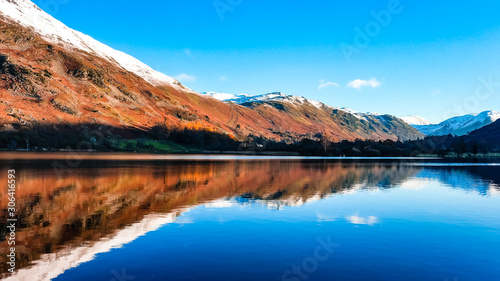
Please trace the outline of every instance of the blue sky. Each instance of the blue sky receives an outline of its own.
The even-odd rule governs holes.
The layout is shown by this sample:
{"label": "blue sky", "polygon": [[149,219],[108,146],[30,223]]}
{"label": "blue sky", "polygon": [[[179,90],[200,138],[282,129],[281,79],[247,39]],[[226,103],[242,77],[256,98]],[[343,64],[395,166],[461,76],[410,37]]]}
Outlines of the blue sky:
{"label": "blue sky", "polygon": [[399,116],[420,115],[434,122],[453,116],[488,110],[500,110],[500,1],[429,1],[425,0],[343,1],[325,1],[201,0],[197,1],[167,0],[160,1],[34,0],[36,4],[69,26],[119,50],[129,53],[163,73],[178,78],[187,86],[197,91],[259,94],[278,91],[317,100],[336,107],[349,107],[358,111],[388,113]]}

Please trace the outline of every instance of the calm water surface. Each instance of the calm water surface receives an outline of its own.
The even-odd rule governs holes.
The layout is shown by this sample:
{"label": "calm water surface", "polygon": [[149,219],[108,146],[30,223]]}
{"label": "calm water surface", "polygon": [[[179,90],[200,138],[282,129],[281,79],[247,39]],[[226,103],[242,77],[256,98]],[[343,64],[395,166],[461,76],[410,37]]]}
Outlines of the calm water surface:
{"label": "calm water surface", "polygon": [[123,155],[69,159],[63,156],[14,157],[0,154],[0,182],[7,182],[7,169],[16,169],[18,177],[17,199],[19,224],[16,234],[17,272],[13,275],[7,274],[6,210],[8,200],[5,189],[0,194],[2,224],[0,232],[0,269],[4,280],[279,280],[436,280],[444,281],[500,280],[500,166],[493,164],[454,164],[428,160],[364,159],[325,159],[229,157],[133,157]]}

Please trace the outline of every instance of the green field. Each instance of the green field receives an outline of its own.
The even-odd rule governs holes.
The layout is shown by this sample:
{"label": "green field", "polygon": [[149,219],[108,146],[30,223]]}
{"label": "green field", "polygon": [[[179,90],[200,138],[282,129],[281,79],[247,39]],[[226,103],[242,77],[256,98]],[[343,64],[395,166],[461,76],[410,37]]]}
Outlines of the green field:
{"label": "green field", "polygon": [[174,142],[168,141],[162,141],[143,139],[137,139],[129,140],[123,139],[121,140],[117,140],[112,142],[112,146],[113,150],[124,151],[147,152],[170,153],[199,153],[203,150],[192,147],[178,144]]}

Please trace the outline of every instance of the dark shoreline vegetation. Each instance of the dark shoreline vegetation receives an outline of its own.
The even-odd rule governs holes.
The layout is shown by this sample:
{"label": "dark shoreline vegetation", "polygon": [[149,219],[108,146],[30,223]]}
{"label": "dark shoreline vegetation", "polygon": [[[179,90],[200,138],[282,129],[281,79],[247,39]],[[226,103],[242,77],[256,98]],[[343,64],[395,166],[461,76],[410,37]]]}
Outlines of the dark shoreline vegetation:
{"label": "dark shoreline vegetation", "polygon": [[498,145],[453,136],[427,137],[418,140],[402,141],[387,140],[383,141],[365,140],[334,142],[329,141],[320,134],[299,140],[275,141],[251,135],[240,141],[222,133],[193,130],[168,130],[163,126],[155,126],[147,131],[131,128],[120,128],[91,124],[78,126],[67,124],[38,126],[30,128],[25,127],[18,130],[4,131],[0,134],[0,151],[80,151],[107,152],[132,152],[173,154],[178,153],[190,154],[199,153],[277,154],[287,155],[320,156],[373,157],[403,157],[426,156],[455,157],[462,158],[475,157],[496,156],[499,151]]}

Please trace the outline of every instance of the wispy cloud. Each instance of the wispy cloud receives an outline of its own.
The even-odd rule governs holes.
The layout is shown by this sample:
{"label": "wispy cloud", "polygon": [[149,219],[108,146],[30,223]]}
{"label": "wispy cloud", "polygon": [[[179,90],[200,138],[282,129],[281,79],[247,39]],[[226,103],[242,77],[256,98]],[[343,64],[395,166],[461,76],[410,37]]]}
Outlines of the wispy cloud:
{"label": "wispy cloud", "polygon": [[180,74],[175,77],[178,81],[183,82],[192,82],[196,81],[196,77],[191,75],[185,74],[187,73],[183,73],[181,74]]}
{"label": "wispy cloud", "polygon": [[318,90],[320,90],[324,88],[327,88],[332,86],[339,87],[339,84],[334,82],[329,82],[322,79],[321,81],[320,79],[320,84],[318,88]]}
{"label": "wispy cloud", "polygon": [[358,89],[358,90],[364,87],[370,87],[375,88],[381,86],[382,84],[381,82],[374,78],[373,78],[369,80],[356,79],[347,83],[347,87]]}
{"label": "wispy cloud", "polygon": [[336,220],[336,217],[334,216],[325,215],[323,214],[317,213],[317,221],[320,222],[332,222]]}
{"label": "wispy cloud", "polygon": [[369,225],[371,226],[375,224],[379,221],[377,217],[373,216],[370,216],[366,218],[357,216],[358,215],[353,215],[345,218],[352,224],[361,225]]}
{"label": "wispy cloud", "polygon": [[221,76],[219,79],[222,81],[226,81],[227,80],[227,76]]}

